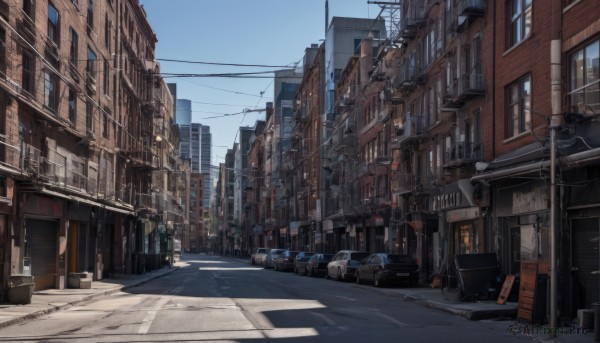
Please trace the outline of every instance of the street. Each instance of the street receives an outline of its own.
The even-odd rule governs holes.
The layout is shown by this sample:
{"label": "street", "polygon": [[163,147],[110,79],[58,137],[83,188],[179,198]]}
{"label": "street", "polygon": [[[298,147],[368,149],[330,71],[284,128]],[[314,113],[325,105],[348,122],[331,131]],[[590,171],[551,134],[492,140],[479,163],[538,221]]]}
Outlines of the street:
{"label": "street", "polygon": [[219,256],[185,255],[181,263],[182,267],[166,276],[127,290],[85,303],[24,323],[0,330],[0,341],[93,342],[225,341],[232,342],[277,340],[283,342],[330,342],[334,340],[349,342],[383,342],[416,341],[427,342],[440,341],[481,342],[532,341],[528,336],[511,334],[511,320],[470,321],[464,318],[395,298],[392,293],[371,286],[309,277],[263,269],[244,260]]}

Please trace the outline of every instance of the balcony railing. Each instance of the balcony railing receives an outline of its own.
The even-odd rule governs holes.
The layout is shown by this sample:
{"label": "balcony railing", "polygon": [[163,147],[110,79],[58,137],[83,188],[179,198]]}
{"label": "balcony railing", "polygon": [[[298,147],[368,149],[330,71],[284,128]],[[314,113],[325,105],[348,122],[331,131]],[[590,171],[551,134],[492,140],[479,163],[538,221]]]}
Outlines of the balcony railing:
{"label": "balcony railing", "polygon": [[480,161],[482,160],[482,144],[478,143],[458,142],[451,146],[451,150],[445,154],[445,166],[456,166],[461,165],[465,163],[470,163]]}
{"label": "balcony railing", "polygon": [[403,194],[420,191],[423,189],[422,178],[418,175],[410,173],[398,173],[392,177],[392,189],[394,193]]}
{"label": "balcony railing", "polygon": [[133,196],[133,189],[131,184],[117,184],[116,193],[116,200],[127,204],[132,204]]}
{"label": "balcony railing", "polygon": [[483,76],[481,73],[475,73],[466,73],[461,76],[461,81],[460,86],[458,91],[458,95],[462,97],[469,97],[477,95],[484,94],[485,93],[484,89],[484,85]]}
{"label": "balcony railing", "polygon": [[19,161],[20,149],[18,146],[13,145],[8,142],[8,138],[4,135],[0,134],[0,165],[11,168],[17,169],[19,165]]}
{"label": "balcony railing", "polygon": [[131,158],[134,163],[134,166],[143,167],[158,168],[158,160],[159,160],[158,156],[151,151],[147,150],[148,151],[132,151],[128,153],[129,157]]}
{"label": "balcony railing", "polygon": [[405,117],[405,121],[401,128],[397,128],[397,132],[399,133],[395,139],[397,146],[417,138],[424,134],[426,131],[425,125],[425,121],[423,116],[413,116],[407,113]]}
{"label": "balcony railing", "polygon": [[413,90],[416,85],[417,71],[417,67],[413,65],[407,64],[403,64],[399,69],[398,74],[394,77],[393,82],[394,87],[400,90],[405,91]]}
{"label": "balcony railing", "polygon": [[485,12],[486,4],[486,0],[459,0],[457,6],[457,14],[465,16],[482,16]]}
{"label": "balcony railing", "polygon": [[135,206],[136,210],[142,210],[140,209],[150,210],[153,212],[157,209],[155,197],[154,197],[150,194],[139,193],[135,195]]}

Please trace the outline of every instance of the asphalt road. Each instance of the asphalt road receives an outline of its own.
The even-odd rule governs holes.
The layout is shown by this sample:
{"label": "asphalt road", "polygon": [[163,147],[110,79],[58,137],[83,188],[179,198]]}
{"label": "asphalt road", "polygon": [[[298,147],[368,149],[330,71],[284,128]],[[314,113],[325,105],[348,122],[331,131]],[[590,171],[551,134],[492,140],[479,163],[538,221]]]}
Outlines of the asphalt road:
{"label": "asphalt road", "polygon": [[521,335],[513,335],[510,331],[511,321],[473,321],[406,301],[370,286],[309,277],[263,269],[242,260],[216,256],[188,255],[184,257],[185,265],[175,272],[137,287],[42,317],[32,321],[0,330],[0,341],[23,342],[162,342],[170,341],[192,342],[260,342],[264,341],[295,342],[530,342],[531,338]]}

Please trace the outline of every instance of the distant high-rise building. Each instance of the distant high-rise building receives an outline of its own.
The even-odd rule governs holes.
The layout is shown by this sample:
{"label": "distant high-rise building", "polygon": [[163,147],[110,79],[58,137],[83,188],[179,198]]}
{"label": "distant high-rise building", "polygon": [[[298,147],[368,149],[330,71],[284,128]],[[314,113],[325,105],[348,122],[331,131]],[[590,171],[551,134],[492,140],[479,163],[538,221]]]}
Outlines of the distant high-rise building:
{"label": "distant high-rise building", "polygon": [[[184,99],[177,99],[176,122],[180,129],[180,157],[191,160],[191,167],[192,173],[196,173],[207,174],[207,180],[211,179],[211,171],[212,135],[210,131],[210,126],[203,125],[199,123],[192,123],[192,116],[191,101]],[[209,206],[212,191],[212,187],[204,187],[203,203]],[[208,184],[213,184],[209,180]]]}

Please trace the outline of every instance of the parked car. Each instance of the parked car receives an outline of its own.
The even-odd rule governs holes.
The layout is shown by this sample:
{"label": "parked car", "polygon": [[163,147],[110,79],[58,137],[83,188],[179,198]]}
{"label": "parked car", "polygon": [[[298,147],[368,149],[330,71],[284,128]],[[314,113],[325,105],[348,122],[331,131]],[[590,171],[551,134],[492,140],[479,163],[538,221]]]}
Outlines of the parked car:
{"label": "parked car", "polygon": [[255,252],[251,255],[251,263],[252,265],[261,264],[257,261],[263,261],[264,259],[263,257],[265,256],[268,250],[267,248],[256,248]]}
{"label": "parked car", "polygon": [[264,264],[263,264],[265,269],[269,269],[274,268],[274,260],[279,257],[279,255],[283,253],[287,249],[271,248],[267,253],[265,257]]}
{"label": "parked car", "polygon": [[364,282],[371,282],[377,287],[393,283],[405,283],[411,286],[416,286],[418,282],[419,272],[419,267],[413,259],[405,255],[390,254],[382,253],[377,253],[369,256],[360,263],[356,270],[356,282],[360,284]]}
{"label": "parked car", "polygon": [[296,256],[294,263],[294,272],[299,275],[306,275],[306,265],[311,256],[312,256],[316,253],[310,252],[299,252]]}
{"label": "parked car", "polygon": [[340,281],[342,281],[355,278],[356,267],[358,266],[363,259],[370,255],[369,252],[352,250],[342,250],[337,253],[328,264],[326,278],[334,278]]}
{"label": "parked car", "polygon": [[313,276],[322,275],[326,274],[327,268],[327,264],[330,262],[334,255],[332,254],[319,254],[321,253],[311,256],[306,264],[306,274],[309,276]]}
{"label": "parked car", "polygon": [[274,261],[274,269],[277,271],[290,271],[294,269],[294,265],[295,259],[299,252],[295,251],[285,250],[284,252],[277,257]]}

